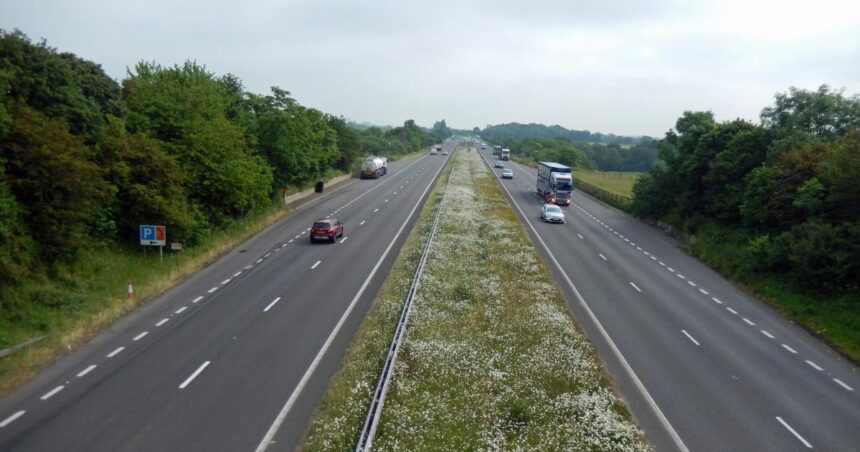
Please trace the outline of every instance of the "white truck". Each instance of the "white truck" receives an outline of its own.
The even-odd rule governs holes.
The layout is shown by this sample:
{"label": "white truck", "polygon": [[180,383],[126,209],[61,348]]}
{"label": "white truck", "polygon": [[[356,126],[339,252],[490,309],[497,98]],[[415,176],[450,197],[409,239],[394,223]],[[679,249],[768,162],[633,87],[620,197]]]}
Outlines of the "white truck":
{"label": "white truck", "polygon": [[367,159],[362,163],[361,178],[378,178],[387,173],[387,158],[385,157],[374,156]]}
{"label": "white truck", "polygon": [[510,160],[510,149],[506,148],[502,149],[501,149],[499,157],[500,160]]}

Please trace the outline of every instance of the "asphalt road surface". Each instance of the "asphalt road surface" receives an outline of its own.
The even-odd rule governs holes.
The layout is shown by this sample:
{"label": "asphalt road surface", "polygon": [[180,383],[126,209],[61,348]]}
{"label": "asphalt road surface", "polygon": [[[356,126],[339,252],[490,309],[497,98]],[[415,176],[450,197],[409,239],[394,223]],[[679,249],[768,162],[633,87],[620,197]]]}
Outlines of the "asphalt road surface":
{"label": "asphalt road surface", "polygon": [[[228,451],[291,450],[296,446],[358,326],[394,261],[447,157],[425,155],[415,159],[391,163],[389,174],[375,180],[355,180],[319,197],[234,250],[172,290],[125,318],[0,402],[0,451]],[[343,220],[345,236],[336,243],[309,244],[308,232],[313,220],[330,216]]]}
{"label": "asphalt road surface", "polygon": [[[571,206],[562,208],[567,216],[567,224],[546,224],[539,220],[540,199],[536,193],[536,169],[505,161],[504,165],[514,170],[514,180],[499,180],[569,300],[569,304],[597,348],[632,413],[658,450],[724,451],[796,451],[813,449],[825,451],[860,451],[860,379],[855,366],[818,339],[746,293],[679,248],[678,244],[661,232],[579,191],[574,192]],[[491,167],[497,158],[488,152],[481,152]],[[499,177],[501,169],[492,169]]]}

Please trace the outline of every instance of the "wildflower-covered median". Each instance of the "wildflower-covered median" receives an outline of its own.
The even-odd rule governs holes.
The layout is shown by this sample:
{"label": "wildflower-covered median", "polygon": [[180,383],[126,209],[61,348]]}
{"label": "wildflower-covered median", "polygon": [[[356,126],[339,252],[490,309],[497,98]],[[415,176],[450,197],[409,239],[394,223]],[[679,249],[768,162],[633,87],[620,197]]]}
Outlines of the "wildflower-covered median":
{"label": "wildflower-covered median", "polygon": [[[381,450],[649,450],[640,430],[634,425],[606,381],[595,352],[575,326],[559,292],[477,152],[455,152],[450,186],[412,311],[372,448]],[[354,447],[411,276],[427,234],[432,211],[440,207],[437,193],[406,245],[385,288],[368,315],[342,369],[328,391],[310,429],[305,447],[309,450],[347,450]]]}

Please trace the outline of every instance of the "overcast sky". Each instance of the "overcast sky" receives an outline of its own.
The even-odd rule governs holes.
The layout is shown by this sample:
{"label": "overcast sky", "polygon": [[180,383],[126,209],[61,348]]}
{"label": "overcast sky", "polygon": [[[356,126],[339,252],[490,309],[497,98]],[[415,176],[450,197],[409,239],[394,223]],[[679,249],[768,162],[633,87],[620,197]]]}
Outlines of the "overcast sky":
{"label": "overcast sky", "polygon": [[410,118],[427,127],[443,117],[451,127],[466,128],[509,122],[557,124],[574,129],[617,134],[662,136],[685,110],[712,110],[719,120],[743,118],[757,121],[760,109],[772,103],[774,94],[795,86],[813,90],[823,82],[852,94],[860,92],[860,9],[856,0],[779,0],[661,1],[643,0],[553,1],[545,0],[405,1],[146,0],[0,0],[0,29],[19,29],[34,40],[46,39],[51,46],[99,63],[109,75],[120,81],[130,66],[143,59],[170,66],[192,58],[217,74],[234,73],[250,92],[266,93],[272,85],[289,90],[301,104],[358,121],[395,126]]}

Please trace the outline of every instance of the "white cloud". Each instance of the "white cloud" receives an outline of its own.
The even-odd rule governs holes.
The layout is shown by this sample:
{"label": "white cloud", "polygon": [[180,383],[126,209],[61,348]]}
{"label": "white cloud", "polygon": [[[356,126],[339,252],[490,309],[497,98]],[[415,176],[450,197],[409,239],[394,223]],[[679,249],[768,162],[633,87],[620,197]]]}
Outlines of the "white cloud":
{"label": "white cloud", "polygon": [[466,128],[509,121],[540,122],[609,133],[660,135],[671,127],[684,110],[711,109],[720,119],[756,119],[761,108],[771,104],[774,94],[791,86],[814,89],[820,82],[847,88],[849,93],[860,92],[860,9],[848,1],[822,0],[816,2],[735,0],[698,2],[617,0],[605,1],[452,1],[422,2],[280,1],[122,2],[102,0],[85,2],[0,0],[0,28],[19,28],[33,39],[46,38],[51,45],[100,63],[110,75],[119,78],[138,60],[154,60],[169,66],[193,58],[216,73],[236,73],[250,90],[263,93],[274,84],[291,91],[302,104],[361,121],[398,125],[410,117],[427,126],[444,117],[451,126]]}

